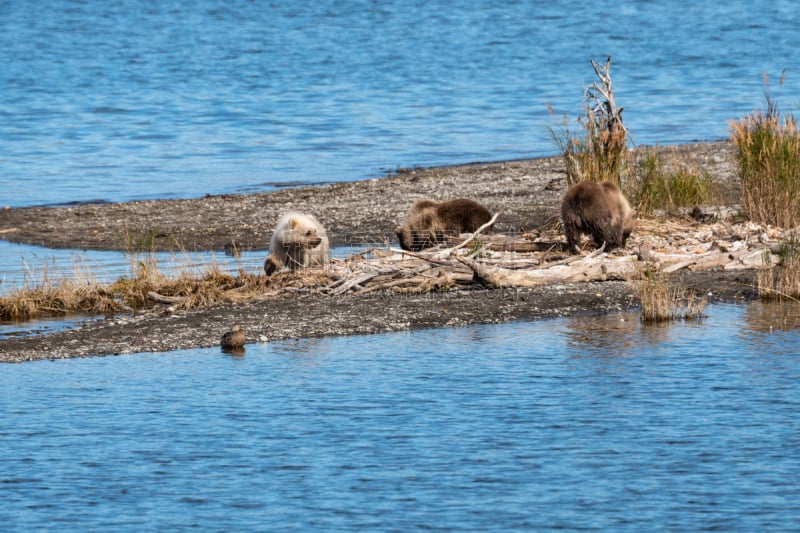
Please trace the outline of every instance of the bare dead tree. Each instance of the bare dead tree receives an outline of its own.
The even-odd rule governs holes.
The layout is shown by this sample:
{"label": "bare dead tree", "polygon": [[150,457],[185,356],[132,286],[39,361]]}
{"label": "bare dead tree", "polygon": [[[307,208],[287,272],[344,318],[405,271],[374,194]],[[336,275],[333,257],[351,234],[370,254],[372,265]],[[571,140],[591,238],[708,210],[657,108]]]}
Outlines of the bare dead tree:
{"label": "bare dead tree", "polygon": [[628,131],[623,123],[621,114],[624,108],[617,106],[614,96],[610,72],[611,57],[609,56],[603,65],[591,59],[591,65],[598,79],[585,88],[583,98],[584,113],[578,120],[584,132],[583,137],[572,137],[568,130],[562,135],[551,132],[563,153],[569,181],[570,186],[580,181],[611,181],[620,186],[620,174],[627,150]]}
{"label": "bare dead tree", "polygon": [[623,123],[621,114],[624,108],[617,107],[613,92],[610,71],[611,58],[609,55],[604,66],[591,59],[591,65],[600,82],[595,81],[585,91],[586,108],[590,110],[599,132],[608,132],[603,140],[606,151],[619,148],[613,143],[622,141],[623,147],[629,133]]}

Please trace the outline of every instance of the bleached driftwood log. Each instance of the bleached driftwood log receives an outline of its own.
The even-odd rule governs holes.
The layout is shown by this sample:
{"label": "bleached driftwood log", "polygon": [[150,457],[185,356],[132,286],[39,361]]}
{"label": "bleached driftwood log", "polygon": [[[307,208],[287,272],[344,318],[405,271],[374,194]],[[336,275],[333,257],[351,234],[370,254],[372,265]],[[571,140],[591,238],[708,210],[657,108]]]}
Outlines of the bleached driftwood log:
{"label": "bleached driftwood log", "polygon": [[183,302],[186,298],[183,296],[169,296],[163,295],[154,291],[148,291],[147,295],[149,299],[157,303],[169,305]]}
{"label": "bleached driftwood log", "polygon": [[629,255],[605,254],[601,248],[588,255],[566,255],[562,250],[563,241],[558,229],[538,231],[533,235],[480,235],[480,231],[463,235],[449,247],[443,247],[417,252],[388,248],[375,249],[332,263],[334,281],[315,291],[330,295],[359,294],[377,291],[422,292],[463,288],[478,282],[495,287],[532,287],[544,285],[596,281],[638,279],[645,270],[668,274],[684,269],[693,270],[761,268],[778,262],[778,257],[771,250],[776,249],[782,238],[782,231],[747,223],[740,224],[722,223],[707,225],[694,222],[640,220],[640,230],[630,238]]}
{"label": "bleached driftwood log", "polygon": [[558,264],[547,268],[520,270],[513,270],[496,266],[489,266],[467,258],[456,256],[457,260],[471,268],[477,277],[488,285],[499,288],[508,287],[532,287],[545,285],[594,281],[623,280],[632,280],[638,273],[636,264],[632,256],[616,257],[611,257],[604,255],[597,256],[593,253],[581,259],[567,263]]}

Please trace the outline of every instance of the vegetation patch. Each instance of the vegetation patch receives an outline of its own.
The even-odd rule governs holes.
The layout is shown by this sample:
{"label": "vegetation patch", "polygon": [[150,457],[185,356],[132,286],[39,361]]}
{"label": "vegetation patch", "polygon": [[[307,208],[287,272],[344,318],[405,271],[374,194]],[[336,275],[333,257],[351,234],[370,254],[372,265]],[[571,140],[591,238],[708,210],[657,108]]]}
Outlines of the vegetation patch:
{"label": "vegetation patch", "polygon": [[676,153],[665,158],[663,150],[655,148],[628,149],[629,134],[622,121],[622,107],[617,107],[613,93],[609,58],[605,65],[591,62],[599,81],[584,89],[583,112],[578,118],[579,133],[572,133],[565,117],[562,131],[550,129],[550,134],[565,164],[568,187],[582,181],[604,182],[609,181],[620,187],[636,210],[642,215],[651,214],[655,211],[706,204],[712,201],[714,194],[713,183],[709,172],[682,162]]}
{"label": "vegetation patch", "polygon": [[706,296],[701,297],[665,276],[648,271],[643,274],[641,279],[636,282],[636,289],[641,305],[641,321],[651,324],[669,322],[680,319],[689,320],[696,320],[704,317],[703,313],[707,300]]}
{"label": "vegetation patch", "polygon": [[618,108],[615,102],[610,74],[610,56],[604,66],[592,60],[591,64],[599,80],[585,89],[583,101],[583,113],[578,119],[581,133],[574,135],[570,132],[565,116],[563,131],[550,130],[551,136],[563,157],[567,173],[567,181],[570,186],[582,181],[591,181],[598,182],[609,181],[621,187],[620,176],[628,158],[627,141],[627,131],[622,121],[621,114],[624,108]]}
{"label": "vegetation patch", "polygon": [[635,152],[631,179],[627,180],[627,194],[641,215],[651,215],[657,210],[670,210],[681,207],[688,207],[709,204],[713,198],[713,181],[709,172],[683,162],[674,154],[665,156],[663,151],[650,148],[644,148]]}
{"label": "vegetation patch", "polygon": [[757,110],[742,119],[729,122],[729,129],[732,141],[736,145],[742,192],[743,207],[750,219],[757,222],[790,228],[800,224],[800,134],[795,117],[791,114],[781,114],[775,98],[770,95],[767,78],[764,74],[765,86],[766,108],[761,111]]}
{"label": "vegetation patch", "polygon": [[758,277],[758,289],[759,297],[765,301],[800,301],[800,238],[796,232],[790,232],[787,238],[783,240],[777,250],[778,266],[773,265],[772,253],[765,249],[762,260],[764,267],[759,270]]}
{"label": "vegetation patch", "polygon": [[27,320],[45,316],[54,316],[78,313],[87,314],[110,314],[146,309],[158,304],[170,303],[175,309],[192,309],[221,303],[263,298],[277,291],[325,286],[331,281],[329,273],[319,270],[309,270],[298,274],[284,273],[269,277],[240,269],[234,273],[224,272],[216,262],[203,267],[199,272],[189,267],[188,262],[173,275],[167,275],[162,272],[155,257],[148,254],[131,256],[131,274],[106,284],[98,282],[87,269],[79,265],[75,266],[71,276],[45,266],[19,286],[0,296],[0,320],[9,321]]}

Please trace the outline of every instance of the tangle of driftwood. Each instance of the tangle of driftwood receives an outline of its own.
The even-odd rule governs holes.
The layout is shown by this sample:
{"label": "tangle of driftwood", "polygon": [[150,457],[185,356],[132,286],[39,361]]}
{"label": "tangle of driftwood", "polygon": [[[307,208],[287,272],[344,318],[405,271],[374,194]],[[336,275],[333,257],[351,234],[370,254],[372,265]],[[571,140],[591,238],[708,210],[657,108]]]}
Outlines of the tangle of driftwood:
{"label": "tangle of driftwood", "polygon": [[[725,221],[709,224],[686,221],[650,221],[641,219],[625,250],[607,253],[602,249],[571,256],[558,229],[536,231],[523,235],[483,234],[496,220],[496,214],[490,222],[473,233],[463,235],[447,244],[419,252],[380,247],[362,251],[346,259],[334,259],[325,271],[309,269],[285,274],[285,283],[275,283],[261,297],[268,298],[287,292],[300,295],[317,294],[336,296],[384,291],[414,293],[466,289],[477,287],[524,287],[594,281],[639,279],[644,272],[668,274],[684,269],[690,270],[767,268],[777,263],[777,252],[784,237],[784,230],[760,226],[749,222],[736,224]],[[182,298],[151,293],[147,295],[153,301],[165,304],[181,303]]]}

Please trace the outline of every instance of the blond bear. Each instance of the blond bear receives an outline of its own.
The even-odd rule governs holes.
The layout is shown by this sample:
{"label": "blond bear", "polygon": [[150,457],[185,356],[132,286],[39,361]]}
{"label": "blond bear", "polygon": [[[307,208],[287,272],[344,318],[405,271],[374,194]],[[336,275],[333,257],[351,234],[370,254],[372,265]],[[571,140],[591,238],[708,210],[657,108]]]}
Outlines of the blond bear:
{"label": "blond bear", "polygon": [[329,241],[324,228],[313,215],[296,212],[290,212],[283,215],[279,220],[273,233],[270,244],[269,254],[264,263],[264,270],[268,276],[286,267],[292,270],[308,267],[322,267],[328,264]]}
{"label": "blond bear", "polygon": [[598,248],[604,244],[606,251],[625,246],[627,240],[634,227],[636,215],[618,187],[610,182],[597,183],[589,182],[579,182],[568,190],[563,199],[561,208],[562,220],[569,250],[571,252],[580,252],[580,235],[587,234],[592,236],[594,245]]}
{"label": "blond bear", "polygon": [[448,236],[456,236],[462,233],[474,231],[491,220],[491,213],[487,208],[474,200],[461,198],[442,202],[437,202],[430,200],[420,200],[411,209],[400,226],[395,231],[402,249],[407,250],[418,251],[446,241]]}

